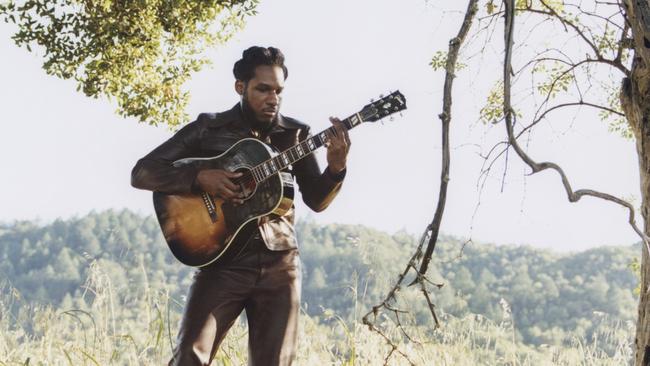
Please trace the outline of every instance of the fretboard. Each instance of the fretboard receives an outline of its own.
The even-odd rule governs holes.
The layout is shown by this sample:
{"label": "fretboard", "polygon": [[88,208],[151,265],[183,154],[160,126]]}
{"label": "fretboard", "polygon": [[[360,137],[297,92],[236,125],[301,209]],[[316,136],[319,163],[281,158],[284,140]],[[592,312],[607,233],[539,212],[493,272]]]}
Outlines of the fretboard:
{"label": "fretboard", "polygon": [[[276,174],[280,171],[299,160],[307,156],[325,144],[334,134],[334,125],[300,142],[294,146],[282,152],[270,159],[258,165],[251,170],[257,183],[261,182]],[[344,127],[349,130],[355,127],[363,122],[359,113],[357,113],[341,121]]]}

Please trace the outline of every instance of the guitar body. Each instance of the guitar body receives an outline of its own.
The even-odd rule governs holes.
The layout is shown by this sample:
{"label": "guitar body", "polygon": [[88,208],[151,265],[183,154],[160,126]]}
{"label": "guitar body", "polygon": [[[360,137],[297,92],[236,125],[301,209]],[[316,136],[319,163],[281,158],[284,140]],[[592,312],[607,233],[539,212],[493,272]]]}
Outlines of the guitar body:
{"label": "guitar body", "polygon": [[[164,236],[174,256],[184,264],[197,267],[205,266],[219,260],[231,246],[241,245],[256,227],[257,219],[267,215],[283,215],[291,208],[293,201],[293,181],[290,174],[281,172],[255,184],[255,180],[240,184],[246,197],[242,205],[234,205],[218,197],[212,197],[205,193],[201,195],[177,195],[154,192],[153,197],[155,211]],[[174,166],[192,164],[199,169],[219,169],[236,172],[248,173],[257,165],[273,157],[274,153],[270,147],[256,139],[247,138],[239,141],[222,154],[212,158],[186,158],[174,162]]]}

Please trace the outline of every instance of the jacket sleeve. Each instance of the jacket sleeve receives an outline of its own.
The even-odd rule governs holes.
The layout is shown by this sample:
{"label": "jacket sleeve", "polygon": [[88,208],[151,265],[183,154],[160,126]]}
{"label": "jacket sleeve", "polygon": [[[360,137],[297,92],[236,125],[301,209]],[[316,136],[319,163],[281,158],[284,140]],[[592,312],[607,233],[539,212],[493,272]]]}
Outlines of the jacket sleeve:
{"label": "jacket sleeve", "polygon": [[[342,186],[343,180],[345,176],[346,170],[335,175],[330,172],[328,167],[322,173],[314,153],[309,155],[293,164],[293,169],[304,203],[314,211],[319,212],[327,208],[336,196]],[[300,130],[300,142],[310,136],[308,128]]]}
{"label": "jacket sleeve", "polygon": [[172,164],[175,160],[195,156],[199,150],[200,132],[199,122],[195,121],[190,123],[181,129],[173,136],[138,161],[132,170],[131,179],[132,187],[171,194],[183,194],[196,193],[195,181],[198,171],[192,164],[174,167]]}

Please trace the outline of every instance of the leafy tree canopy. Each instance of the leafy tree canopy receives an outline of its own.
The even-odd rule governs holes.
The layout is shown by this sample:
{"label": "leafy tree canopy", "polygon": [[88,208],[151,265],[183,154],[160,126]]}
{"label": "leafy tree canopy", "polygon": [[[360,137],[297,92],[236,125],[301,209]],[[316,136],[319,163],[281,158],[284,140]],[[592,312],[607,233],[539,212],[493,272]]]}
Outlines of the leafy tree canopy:
{"label": "leafy tree canopy", "polygon": [[189,92],[183,91],[182,86],[192,73],[200,70],[208,61],[201,54],[206,48],[226,41],[243,26],[246,16],[254,15],[258,0],[150,0],[128,1],[106,0],[34,0],[16,1],[12,0],[0,5],[0,13],[6,22],[13,22],[19,29],[12,37],[16,44],[30,50],[33,45],[41,46],[44,53],[43,67],[47,73],[65,79],[74,79],[86,95],[96,98],[102,96],[116,100],[119,115],[130,116],[153,125],[163,122],[173,127],[188,119],[184,111],[189,99]]}

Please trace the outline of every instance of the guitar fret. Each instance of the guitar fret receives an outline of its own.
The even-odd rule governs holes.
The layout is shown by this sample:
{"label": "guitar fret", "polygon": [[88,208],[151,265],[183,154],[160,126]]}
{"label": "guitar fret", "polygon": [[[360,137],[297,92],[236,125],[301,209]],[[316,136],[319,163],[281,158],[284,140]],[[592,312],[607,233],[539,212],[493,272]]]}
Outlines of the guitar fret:
{"label": "guitar fret", "polygon": [[264,175],[262,170],[261,167],[258,166],[256,169],[257,174],[258,178],[258,182],[259,180],[260,182],[264,180]]}
{"label": "guitar fret", "polygon": [[286,155],[287,154],[283,153],[279,155],[281,157],[284,166],[288,166],[290,164],[290,160],[289,159]]}
{"label": "guitar fret", "polygon": [[257,170],[257,174],[258,174],[260,178],[260,182],[264,180],[264,169],[261,168],[263,167],[258,167]]}
{"label": "guitar fret", "polygon": [[284,165],[282,160],[280,156],[280,155],[273,157],[274,162],[278,168],[278,170],[282,170],[284,167]]}
{"label": "guitar fret", "polygon": [[356,114],[350,117],[349,117],[342,121],[347,128],[350,129],[362,122],[362,119],[358,112]]}

